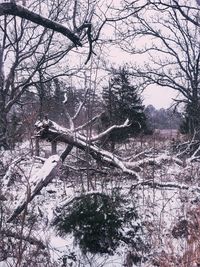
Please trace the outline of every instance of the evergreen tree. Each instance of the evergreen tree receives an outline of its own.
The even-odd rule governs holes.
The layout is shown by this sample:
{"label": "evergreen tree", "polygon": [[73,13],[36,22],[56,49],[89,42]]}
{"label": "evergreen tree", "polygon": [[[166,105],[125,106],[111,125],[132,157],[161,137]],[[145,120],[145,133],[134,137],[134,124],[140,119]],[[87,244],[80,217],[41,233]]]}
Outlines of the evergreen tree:
{"label": "evergreen tree", "polygon": [[184,134],[192,134],[196,133],[196,137],[199,138],[200,134],[199,135],[200,127],[200,107],[199,103],[196,103],[196,105],[193,104],[193,102],[188,102],[185,107],[185,111],[183,113],[184,118],[181,125],[180,126],[180,132]]}
{"label": "evergreen tree", "polygon": [[128,118],[130,122],[130,127],[123,129],[117,130],[111,134],[110,139],[113,142],[119,141],[124,139],[128,137],[136,135],[147,130],[146,123],[146,118],[144,112],[144,107],[142,104],[142,100],[140,96],[136,87],[131,84],[129,72],[125,68],[121,68],[117,71],[114,71],[111,79],[108,86],[103,89],[103,99],[105,112],[102,118],[102,125],[104,129],[114,124],[118,125],[123,123]]}

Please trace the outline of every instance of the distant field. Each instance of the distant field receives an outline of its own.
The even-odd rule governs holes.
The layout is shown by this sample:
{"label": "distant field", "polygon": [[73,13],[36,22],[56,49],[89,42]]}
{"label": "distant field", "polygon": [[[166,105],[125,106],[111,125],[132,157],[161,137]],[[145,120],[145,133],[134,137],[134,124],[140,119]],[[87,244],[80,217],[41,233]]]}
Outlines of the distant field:
{"label": "distant field", "polygon": [[180,134],[180,132],[176,129],[155,129],[154,134],[157,137],[169,139],[175,138],[173,139],[180,138],[184,135]]}

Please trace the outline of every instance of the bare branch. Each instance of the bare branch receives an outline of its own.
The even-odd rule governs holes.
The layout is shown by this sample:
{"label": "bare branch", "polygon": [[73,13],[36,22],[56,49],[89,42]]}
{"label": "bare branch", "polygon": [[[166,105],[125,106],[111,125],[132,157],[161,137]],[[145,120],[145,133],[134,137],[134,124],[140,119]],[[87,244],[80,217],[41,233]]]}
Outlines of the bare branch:
{"label": "bare branch", "polygon": [[82,130],[96,122],[100,117],[101,119],[101,117],[103,113],[102,111],[102,113],[94,117],[93,118],[82,125],[77,127],[77,128],[74,129],[74,131],[77,131],[75,132]]}
{"label": "bare branch", "polygon": [[85,93],[84,96],[84,100],[80,103],[78,108],[75,114],[72,118],[73,121],[78,117],[81,111],[84,106],[87,99],[87,95],[89,90],[89,88],[88,88]]}
{"label": "bare branch", "polygon": [[99,140],[112,132],[117,129],[121,129],[126,128],[130,126],[128,118],[124,123],[125,124],[119,125],[114,125],[109,128],[103,132],[95,136],[90,138],[90,141],[93,141],[91,142]]}
{"label": "bare branch", "polygon": [[131,191],[135,189],[137,187],[142,186],[146,186],[154,188],[162,188],[177,189],[188,190],[200,192],[200,188],[197,186],[192,186],[184,184],[181,184],[173,182],[159,182],[151,180],[146,180],[148,181],[141,181],[133,185],[132,184]]}
{"label": "bare branch", "polygon": [[80,43],[80,38],[64,26],[56,22],[42,16],[24,7],[25,6],[18,5],[12,2],[8,3],[1,3],[0,6],[0,16],[5,15],[11,15],[20,17],[26,19],[44,27],[53,30],[62,34],[72,41],[76,46],[82,46],[81,41]]}
{"label": "bare branch", "polygon": [[27,236],[25,236],[15,232],[13,232],[10,230],[1,230],[0,232],[2,236],[10,237],[16,239],[22,240],[28,242],[32,245],[36,245],[42,249],[45,249],[45,246],[41,240],[36,239],[36,238],[29,235]]}

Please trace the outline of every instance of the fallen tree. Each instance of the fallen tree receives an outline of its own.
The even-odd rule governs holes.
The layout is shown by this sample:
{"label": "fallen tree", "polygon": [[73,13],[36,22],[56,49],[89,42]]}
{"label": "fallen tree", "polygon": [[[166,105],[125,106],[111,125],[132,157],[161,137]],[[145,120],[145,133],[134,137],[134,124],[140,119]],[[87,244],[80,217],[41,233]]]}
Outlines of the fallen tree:
{"label": "fallen tree", "polygon": [[111,132],[116,129],[119,129],[129,127],[127,119],[123,125],[114,125],[98,135],[94,136],[89,139],[83,135],[79,134],[75,128],[72,119],[71,122],[71,130],[60,126],[56,123],[46,118],[42,121],[38,121],[35,125],[36,129],[36,137],[52,142],[62,142],[67,144],[66,148],[60,156],[54,155],[45,160],[43,165],[36,177],[32,186],[28,189],[24,198],[17,206],[10,217],[8,218],[7,222],[12,222],[20,213],[26,209],[28,204],[40,193],[40,191],[50,183],[59,171],[64,161],[67,156],[71,151],[74,146],[80,149],[88,152],[95,160],[100,161],[106,164],[119,168],[124,173],[131,175],[132,178],[138,180],[140,179],[139,175],[133,170],[126,167],[123,161],[121,161],[118,157],[106,150],[102,149],[95,145],[95,142]]}
{"label": "fallen tree", "polygon": [[[200,191],[199,187],[192,188],[186,184],[174,182],[161,182],[157,180],[149,180],[145,177],[141,177],[140,173],[144,167],[153,165],[159,168],[163,163],[172,162],[182,168],[186,167],[184,160],[183,160],[175,155],[160,154],[153,157],[150,155],[142,159],[135,158],[131,158],[128,160],[106,150],[98,146],[98,142],[103,138],[117,129],[121,129],[129,127],[129,121],[127,120],[121,125],[114,125],[102,132],[96,135],[86,136],[82,133],[83,127],[79,126],[77,129],[74,125],[74,121],[77,117],[69,117],[70,121],[70,129],[62,127],[55,122],[46,118],[41,121],[37,121],[35,125],[36,131],[36,138],[39,139],[51,142],[60,142],[66,144],[66,148],[60,156],[54,155],[46,159],[42,159],[44,164],[37,175],[35,180],[29,191],[23,201],[19,203],[7,221],[8,222],[12,222],[20,213],[26,209],[28,204],[40,193],[42,189],[48,185],[59,172],[66,158],[70,153],[74,147],[86,152],[94,160],[98,163],[100,162],[107,167],[113,167],[119,170],[120,174],[128,175],[132,180],[132,190],[139,186],[147,186],[155,188],[165,188],[189,190]],[[193,153],[192,157],[192,161],[195,157]],[[91,123],[95,122],[92,118]],[[190,163],[189,159],[187,162]]]}
{"label": "fallen tree", "polygon": [[[103,149],[96,145],[97,141],[109,134],[116,129],[120,129],[124,128],[129,127],[128,120],[126,120],[124,124],[120,125],[116,125],[112,126],[103,132],[95,136],[87,137],[81,134],[71,127],[71,130],[60,126],[56,123],[50,120],[46,119],[42,121],[39,121],[35,124],[37,133],[37,137],[44,139],[51,142],[62,142],[67,144],[73,147],[74,146],[77,148],[88,152],[95,160],[120,169],[124,173],[131,175],[133,179],[139,180],[140,178],[138,174],[135,170],[126,167],[126,163],[121,160],[114,154],[110,152]],[[64,156],[63,158],[61,154],[62,160],[64,160]]]}
{"label": "fallen tree", "polygon": [[34,180],[33,186],[29,188],[26,193],[26,197],[23,199],[21,203],[19,203],[17,207],[7,221],[8,222],[10,222],[14,220],[21,212],[27,208],[28,203],[32,201],[35,197],[35,196],[39,194],[41,190],[49,184],[56,175],[58,172],[61,165],[60,158],[58,155],[54,155],[50,157],[44,162],[44,164],[36,176]]}

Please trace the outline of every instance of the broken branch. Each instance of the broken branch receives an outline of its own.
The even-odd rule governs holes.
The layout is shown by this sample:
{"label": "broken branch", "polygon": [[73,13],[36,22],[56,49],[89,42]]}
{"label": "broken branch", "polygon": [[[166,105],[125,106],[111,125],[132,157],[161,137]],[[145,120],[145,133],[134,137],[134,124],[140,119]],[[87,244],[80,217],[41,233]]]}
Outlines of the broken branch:
{"label": "broken branch", "polygon": [[1,3],[0,6],[0,16],[5,15],[11,15],[20,17],[35,23],[49,29],[53,30],[62,34],[72,41],[73,42],[75,46],[82,46],[81,41],[80,43],[80,38],[67,28],[64,26],[52,20],[38,14],[26,8],[25,7],[12,2],[8,2],[10,3]]}
{"label": "broken branch", "polygon": [[30,191],[30,196],[28,197],[28,201],[26,197],[25,198],[17,207],[11,216],[7,221],[9,223],[13,221],[27,206],[28,203],[32,201],[35,196],[39,194],[41,190],[49,184],[56,175],[61,165],[61,161],[59,156],[57,155],[53,155],[47,159],[37,175],[36,180],[36,186],[32,189]]}

